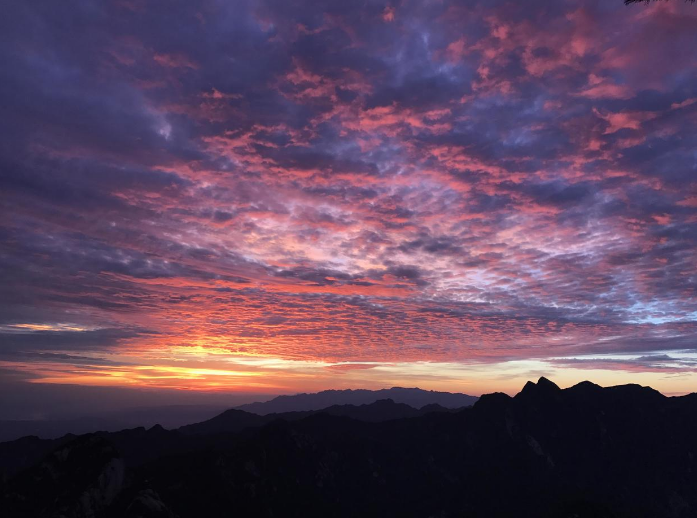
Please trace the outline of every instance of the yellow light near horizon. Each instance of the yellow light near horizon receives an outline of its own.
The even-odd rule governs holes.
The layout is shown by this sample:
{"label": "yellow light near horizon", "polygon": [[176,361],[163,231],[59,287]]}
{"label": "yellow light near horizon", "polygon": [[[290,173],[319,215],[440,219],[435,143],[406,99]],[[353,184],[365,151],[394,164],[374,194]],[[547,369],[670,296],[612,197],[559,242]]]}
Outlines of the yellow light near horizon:
{"label": "yellow light near horizon", "polygon": [[192,379],[202,376],[216,376],[239,377],[254,377],[264,375],[260,372],[240,371],[234,371],[214,369],[193,368],[185,367],[155,366],[135,366],[133,370],[140,371],[150,371],[174,374]]}

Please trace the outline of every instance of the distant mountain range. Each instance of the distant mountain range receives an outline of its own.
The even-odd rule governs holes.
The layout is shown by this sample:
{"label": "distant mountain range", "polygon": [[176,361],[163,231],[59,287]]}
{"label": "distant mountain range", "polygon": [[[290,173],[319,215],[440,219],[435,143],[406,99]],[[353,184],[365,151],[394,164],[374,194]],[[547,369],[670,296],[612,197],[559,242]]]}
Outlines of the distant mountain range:
{"label": "distant mountain range", "polygon": [[70,433],[77,435],[97,431],[115,431],[142,426],[148,428],[158,424],[168,429],[177,428],[183,425],[211,418],[227,408],[219,405],[165,405],[157,407],[146,407],[107,412],[101,415],[96,415],[65,418],[51,418],[40,420],[0,420],[0,442],[16,439],[25,436],[32,435],[47,439],[57,438]]}
{"label": "distant mountain range", "polygon": [[418,410],[403,403],[397,403],[390,399],[386,399],[363,405],[333,405],[324,409],[266,414],[260,415],[238,409],[228,410],[210,420],[181,427],[179,431],[186,434],[207,434],[237,432],[249,428],[259,427],[275,421],[295,421],[319,414],[344,417],[366,422],[382,422],[397,419],[417,417],[433,412],[450,412],[455,411],[436,404],[427,405]]}
{"label": "distant mountain range", "polygon": [[445,517],[636,518],[694,518],[697,514],[697,394],[669,398],[650,388],[632,385],[603,388],[588,382],[563,390],[543,377],[536,383],[529,382],[515,398],[499,393],[484,395],[471,407],[455,411],[436,406],[418,409],[386,399],[364,405],[335,405],[323,410],[260,416],[234,408],[204,422],[169,431],[159,426],[46,440],[31,437],[0,444],[0,515],[11,517],[121,518],[256,517]]}
{"label": "distant mountain range", "polygon": [[[158,424],[168,429],[172,429],[211,418],[224,411],[226,407],[219,405],[165,405],[157,407],[136,408],[113,411],[99,415],[65,418],[52,418],[41,420],[12,420],[0,421],[0,442],[12,440],[25,436],[33,435],[46,439],[54,439],[70,433],[77,435],[97,431],[115,431],[131,428],[142,427],[149,428]],[[394,388],[380,390],[330,390],[317,393],[280,396],[270,401],[243,405],[236,409],[261,415],[314,411],[337,405],[359,405],[370,404],[382,399],[391,399],[396,402],[418,409],[426,405],[437,405],[448,409],[459,408],[472,405],[478,398],[464,394],[429,391],[416,388]],[[283,419],[292,420],[307,415],[287,416]],[[254,422],[264,424],[270,420],[258,420]],[[238,428],[228,430],[233,432]],[[399,416],[406,417],[406,413]]]}
{"label": "distant mountain range", "polygon": [[426,405],[435,404],[448,409],[461,408],[473,405],[477,401],[478,397],[459,393],[429,391],[416,388],[393,387],[388,389],[372,390],[359,389],[355,390],[327,390],[316,393],[278,396],[270,401],[246,404],[236,407],[237,409],[261,415],[299,411],[309,411],[322,409],[335,405],[363,405],[389,399],[396,403],[404,404],[414,408],[419,409]]}

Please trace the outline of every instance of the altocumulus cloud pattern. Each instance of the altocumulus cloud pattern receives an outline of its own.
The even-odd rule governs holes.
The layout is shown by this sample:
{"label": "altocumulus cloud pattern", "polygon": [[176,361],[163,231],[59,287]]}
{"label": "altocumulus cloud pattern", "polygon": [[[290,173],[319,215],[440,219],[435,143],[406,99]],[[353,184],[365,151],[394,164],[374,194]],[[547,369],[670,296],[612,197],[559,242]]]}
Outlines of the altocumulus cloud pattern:
{"label": "altocumulus cloud pattern", "polygon": [[680,1],[624,6],[622,1],[411,1],[322,2],[300,1],[11,1],[2,16],[0,152],[0,364],[5,372],[37,381],[179,387],[276,389],[302,386],[308,380],[403,379],[430,375],[429,364],[486,371],[487,365],[535,359],[551,369],[590,368],[693,376],[697,341],[697,132],[697,9]]}

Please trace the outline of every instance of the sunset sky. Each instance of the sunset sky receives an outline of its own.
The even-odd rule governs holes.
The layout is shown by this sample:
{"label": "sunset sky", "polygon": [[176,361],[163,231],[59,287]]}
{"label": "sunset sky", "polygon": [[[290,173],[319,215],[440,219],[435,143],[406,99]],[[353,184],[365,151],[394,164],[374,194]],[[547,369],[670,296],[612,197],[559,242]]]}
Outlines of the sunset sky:
{"label": "sunset sky", "polygon": [[271,394],[339,388],[406,386],[471,393],[519,390],[526,380],[546,375],[563,387],[588,378],[604,386],[635,381],[675,395],[697,389],[697,6],[677,0],[625,6],[622,1],[329,1],[58,1],[6,2],[0,22],[0,379],[10,387],[74,385]]}

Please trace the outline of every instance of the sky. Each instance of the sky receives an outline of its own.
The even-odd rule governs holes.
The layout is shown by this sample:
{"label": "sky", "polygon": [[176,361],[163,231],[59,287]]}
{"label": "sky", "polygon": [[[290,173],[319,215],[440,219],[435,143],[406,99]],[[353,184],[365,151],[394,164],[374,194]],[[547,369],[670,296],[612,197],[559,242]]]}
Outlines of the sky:
{"label": "sky", "polygon": [[673,394],[697,391],[697,6],[677,0],[625,6],[622,1],[416,1],[204,0],[199,2],[142,0],[56,2],[41,0],[6,4],[0,24],[0,376],[6,398],[69,387],[185,393],[275,394],[338,388],[378,388],[396,385],[471,393],[520,390],[525,381],[545,374],[564,387],[587,378],[603,385],[636,382]]}

